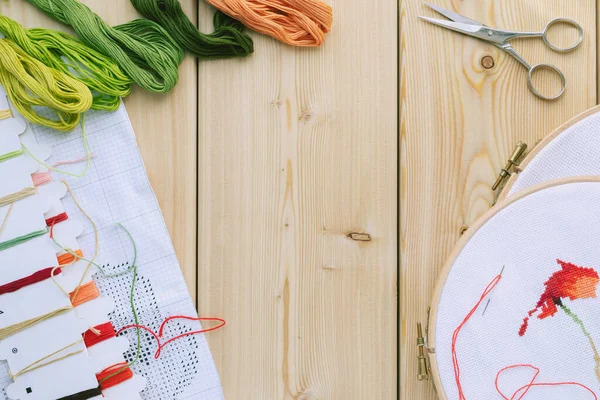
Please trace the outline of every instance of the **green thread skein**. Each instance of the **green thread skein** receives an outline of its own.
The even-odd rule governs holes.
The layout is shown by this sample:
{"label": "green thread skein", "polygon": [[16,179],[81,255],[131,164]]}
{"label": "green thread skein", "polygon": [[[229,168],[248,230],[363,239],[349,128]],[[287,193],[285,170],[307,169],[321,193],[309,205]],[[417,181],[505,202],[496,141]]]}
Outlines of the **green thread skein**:
{"label": "green thread skein", "polygon": [[60,71],[83,82],[95,95],[92,102],[92,109],[112,111],[116,110],[120,104],[120,98],[130,94],[132,81],[119,67],[116,63],[109,58],[85,45],[72,36],[62,32],[42,28],[26,29],[17,22],[3,15],[0,15],[0,30],[6,37],[14,42],[29,55],[49,67]]}
{"label": "green thread skein", "polygon": [[243,57],[253,52],[253,42],[250,36],[242,32],[243,27],[241,23],[219,11],[215,13],[213,23],[215,30],[212,34],[201,33],[185,14],[179,0],[130,0],[135,8],[143,15],[161,25],[173,38],[179,45],[196,56],[202,58],[210,58]]}
{"label": "green thread skein", "polygon": [[[81,114],[91,108],[93,97],[87,86],[82,82],[58,70],[51,68],[24,52],[18,45],[7,39],[0,39],[0,83],[4,88],[8,97],[16,108],[25,118],[34,123],[63,131],[70,131],[79,123]],[[52,111],[55,118],[47,117],[45,113],[38,113],[38,107],[46,107]]]}
{"label": "green thread skein", "polygon": [[138,85],[150,91],[164,93],[172,89],[178,81],[178,67],[183,58],[183,51],[179,46],[161,26],[152,21],[144,19],[137,19],[121,25],[111,27],[85,5],[76,0],[28,0],[34,5],[53,18],[72,27],[84,43],[114,60],[128,76],[132,78]]}

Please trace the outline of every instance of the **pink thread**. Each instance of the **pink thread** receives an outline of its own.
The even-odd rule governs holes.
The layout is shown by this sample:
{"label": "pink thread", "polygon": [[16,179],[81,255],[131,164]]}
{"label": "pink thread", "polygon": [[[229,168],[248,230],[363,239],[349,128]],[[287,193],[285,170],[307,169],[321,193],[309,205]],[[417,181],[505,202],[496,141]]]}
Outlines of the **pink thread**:
{"label": "pink thread", "polygon": [[[75,164],[83,161],[87,161],[88,157],[88,156],[84,156],[73,160],[67,160],[59,161],[52,165],[53,168],[55,168],[62,165],[66,165]],[[89,153],[89,159],[94,158],[94,153]]]}
{"label": "pink thread", "polygon": [[50,172],[37,172],[32,174],[32,178],[34,186],[39,186],[43,185],[52,181],[52,178]]}
{"label": "pink thread", "polygon": [[[200,318],[185,316],[172,316],[163,321],[160,327],[158,335],[146,326],[133,324],[132,325],[128,325],[118,330],[116,334],[118,335],[127,329],[136,328],[144,330],[152,335],[157,342],[158,348],[153,358],[157,359],[160,357],[162,349],[170,343],[181,338],[188,336],[217,330],[226,325],[226,321],[221,318],[213,318],[209,317],[205,318]],[[213,327],[191,332],[185,333],[172,338],[161,344],[160,339],[163,337],[165,325],[170,321],[177,319],[183,319],[193,321],[201,321],[220,322],[220,324]]]}
{"label": "pink thread", "polygon": [[[521,400],[529,391],[533,387],[573,386],[577,386],[583,388],[593,396],[594,400],[598,400],[596,394],[588,387],[580,383],[571,381],[559,382],[548,382],[534,383],[541,370],[530,364],[517,364],[502,368],[496,375],[495,383],[495,387],[498,393],[502,396],[503,400]],[[454,331],[452,339],[452,358],[456,383],[460,400],[466,400],[460,380],[460,370],[456,346],[459,333],[479,307],[484,300],[498,284],[503,276],[500,274],[493,279],[483,292],[478,302],[470,311],[458,327]],[[535,371],[533,376],[529,383],[521,387],[514,392],[510,398],[506,396],[499,387],[499,380],[501,375],[506,371],[518,368],[529,368]]]}

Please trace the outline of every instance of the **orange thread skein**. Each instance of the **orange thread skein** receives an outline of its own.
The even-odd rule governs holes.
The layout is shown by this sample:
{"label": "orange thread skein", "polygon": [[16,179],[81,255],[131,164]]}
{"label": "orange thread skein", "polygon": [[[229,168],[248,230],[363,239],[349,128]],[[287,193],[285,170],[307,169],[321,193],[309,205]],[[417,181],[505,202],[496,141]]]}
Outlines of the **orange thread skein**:
{"label": "orange thread skein", "polygon": [[94,281],[90,281],[90,282],[79,287],[69,294],[73,307],[76,307],[94,299],[100,297],[100,293]]}
{"label": "orange thread skein", "polygon": [[[69,253],[64,253],[66,254],[59,255],[57,258],[59,266],[63,266],[71,264],[76,261],[76,257]],[[75,254],[80,257],[84,257],[82,251],[78,249],[78,250],[74,251]]]}
{"label": "orange thread skein", "polygon": [[295,46],[319,46],[323,43],[326,33],[330,31],[333,22],[332,7],[320,0],[206,0],[212,5],[231,17],[240,21],[245,25],[258,32],[271,36],[280,41]]}

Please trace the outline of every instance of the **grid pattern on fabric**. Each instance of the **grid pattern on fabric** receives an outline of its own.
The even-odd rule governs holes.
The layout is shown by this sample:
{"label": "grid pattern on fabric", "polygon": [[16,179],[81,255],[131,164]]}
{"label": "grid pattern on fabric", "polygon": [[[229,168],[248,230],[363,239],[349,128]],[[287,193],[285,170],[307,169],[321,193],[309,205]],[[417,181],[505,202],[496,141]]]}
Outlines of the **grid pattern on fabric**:
{"label": "grid pattern on fabric", "polygon": [[[125,107],[121,107],[113,113],[94,111],[86,112],[85,125],[90,147],[94,154],[88,174],[82,179],[52,173],[54,180],[63,179],[68,182],[81,205],[97,224],[100,244],[97,262],[106,266],[107,272],[124,269],[133,259],[132,245],[124,232],[116,227],[114,223],[121,223],[129,230],[136,242],[138,253],[138,276],[135,302],[141,323],[156,331],[162,320],[173,315],[197,316],[197,312],[188,291],[158,203],[149,182]],[[146,400],[192,399],[219,400],[224,398],[219,377],[204,335],[183,338],[167,346],[158,360],[153,359],[157,344],[146,335],[142,335],[142,361],[132,368],[135,374],[147,377],[147,387],[140,395]],[[31,126],[22,136],[24,142],[48,145],[53,149],[49,164],[62,160],[84,156],[80,127],[69,133],[57,133],[46,127]],[[129,302],[132,274],[106,280],[98,276],[93,277],[103,296],[111,296],[115,301],[117,310],[109,316],[116,328],[135,323]],[[93,254],[95,241],[93,231],[85,216],[78,210],[70,196],[63,198],[64,209],[70,217],[83,223],[84,230],[78,241],[84,254]],[[171,321],[164,335],[170,337],[201,329],[200,322],[184,321]],[[132,345],[125,356],[129,361],[135,356],[136,338],[135,329],[124,333]],[[0,363],[0,389],[11,383],[5,363]],[[73,165],[62,165],[61,169],[79,173],[83,168],[83,163]],[[0,397],[8,399],[3,390]]]}
{"label": "grid pattern on fabric", "polygon": [[[442,289],[435,326],[436,354],[443,390],[449,400],[458,400],[451,350],[453,333],[479,299],[485,288],[504,268],[501,280],[483,304],[464,327],[457,339],[456,347],[465,397],[469,400],[501,399],[494,385],[497,373],[504,367],[517,364],[531,364],[540,369],[538,382],[554,382],[575,381],[590,387],[600,396],[600,385],[592,342],[600,344],[600,303],[597,274],[600,270],[600,211],[600,183],[589,182],[564,184],[539,191],[525,197],[499,211],[477,231],[459,253]],[[577,386],[546,387],[534,387],[523,399],[565,400],[593,398]],[[530,381],[532,370],[518,369],[502,375],[500,385],[504,392],[510,394]],[[521,331],[524,321],[529,316],[526,332]],[[566,267],[557,260],[574,264]],[[579,323],[570,315],[578,315]],[[582,331],[583,323],[588,336]]]}
{"label": "grid pattern on fabric", "polygon": [[551,141],[532,159],[524,170],[520,173],[508,193],[507,198],[525,189],[541,183],[556,179],[579,176],[600,175],[600,127],[600,112],[589,116],[570,127]]}

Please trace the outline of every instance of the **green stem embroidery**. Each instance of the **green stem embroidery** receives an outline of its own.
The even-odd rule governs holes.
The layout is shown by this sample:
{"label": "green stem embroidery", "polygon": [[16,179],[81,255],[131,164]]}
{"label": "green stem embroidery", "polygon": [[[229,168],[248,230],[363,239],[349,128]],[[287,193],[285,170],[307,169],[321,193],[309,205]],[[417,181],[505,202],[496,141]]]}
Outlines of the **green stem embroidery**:
{"label": "green stem embroidery", "polygon": [[567,307],[563,304],[558,304],[562,309],[581,329],[584,334],[588,339],[592,348],[594,355],[594,359],[596,363],[595,369],[595,373],[598,381],[600,382],[600,355],[597,350],[597,348],[589,332],[587,331],[583,322],[580,318]]}

